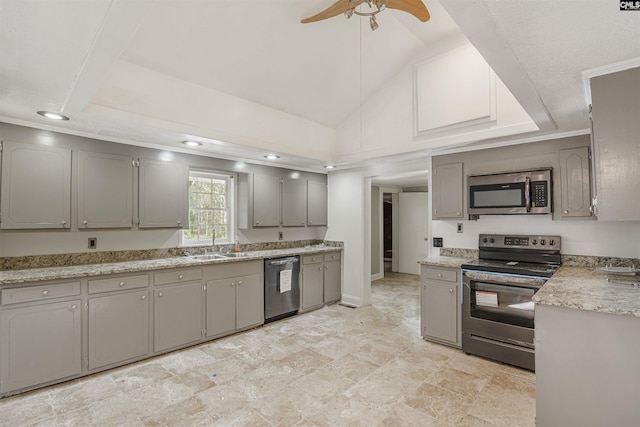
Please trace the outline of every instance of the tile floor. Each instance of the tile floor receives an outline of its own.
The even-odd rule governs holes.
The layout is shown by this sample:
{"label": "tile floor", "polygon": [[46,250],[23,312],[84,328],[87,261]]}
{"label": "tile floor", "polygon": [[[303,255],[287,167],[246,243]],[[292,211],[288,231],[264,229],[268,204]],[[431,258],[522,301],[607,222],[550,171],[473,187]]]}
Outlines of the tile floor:
{"label": "tile floor", "polygon": [[62,425],[85,426],[452,426],[535,426],[535,376],[529,372],[466,355],[458,350],[424,341],[419,335],[419,285],[417,276],[391,274],[372,285],[372,306],[356,309],[335,305],[267,325],[257,329],[92,376],[21,395],[0,400],[0,426],[51,426]]}

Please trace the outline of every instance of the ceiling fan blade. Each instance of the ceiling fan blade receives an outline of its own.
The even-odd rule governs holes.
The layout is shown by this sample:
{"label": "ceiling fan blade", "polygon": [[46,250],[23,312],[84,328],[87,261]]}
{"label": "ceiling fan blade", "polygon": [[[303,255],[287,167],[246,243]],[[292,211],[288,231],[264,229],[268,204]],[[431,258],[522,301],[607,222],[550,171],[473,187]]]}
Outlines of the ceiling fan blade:
{"label": "ceiling fan blade", "polygon": [[348,10],[357,6],[363,2],[363,0],[338,0],[338,1],[323,11],[317,14],[307,18],[300,21],[303,23],[307,23],[314,22],[322,20],[336,16],[345,12]]}
{"label": "ceiling fan blade", "polygon": [[413,15],[421,21],[424,22],[428,21],[430,19],[430,15],[424,3],[420,0],[388,0],[387,4],[387,8],[395,9],[404,11]]}

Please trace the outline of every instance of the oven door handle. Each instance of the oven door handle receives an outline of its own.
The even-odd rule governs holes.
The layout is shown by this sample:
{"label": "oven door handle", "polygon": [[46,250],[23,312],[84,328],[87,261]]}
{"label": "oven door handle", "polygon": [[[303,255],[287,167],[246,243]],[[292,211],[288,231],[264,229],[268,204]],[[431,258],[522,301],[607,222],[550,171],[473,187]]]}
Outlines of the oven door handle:
{"label": "oven door handle", "polygon": [[544,285],[548,279],[547,278],[543,278],[528,276],[522,276],[503,273],[488,272],[464,270],[462,276],[468,277],[470,280],[483,281],[488,281],[493,283],[538,289]]}

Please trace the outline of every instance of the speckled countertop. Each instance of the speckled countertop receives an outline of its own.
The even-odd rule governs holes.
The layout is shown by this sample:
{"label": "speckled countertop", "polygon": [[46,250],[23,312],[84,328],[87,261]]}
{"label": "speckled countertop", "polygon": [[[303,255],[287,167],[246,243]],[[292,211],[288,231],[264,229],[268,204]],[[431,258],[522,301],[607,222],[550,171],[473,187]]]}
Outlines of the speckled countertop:
{"label": "speckled countertop", "polygon": [[631,285],[607,282],[605,275],[594,272],[593,268],[562,266],[553,276],[533,297],[533,301],[538,304],[579,309],[581,310],[628,316],[640,317],[640,288],[635,288]]}
{"label": "speckled countertop", "polygon": [[339,251],[343,248],[329,246],[321,247],[314,246],[306,247],[245,252],[246,256],[238,258],[222,258],[203,261],[188,257],[177,257],[148,260],[69,266],[0,271],[0,285],[5,285],[43,281],[86,277],[121,273],[145,271],[179,267],[194,267],[207,265],[255,260],[292,255],[301,255]]}
{"label": "speckled countertop", "polygon": [[471,258],[456,257],[448,256],[439,256],[435,257],[432,257],[419,261],[420,264],[424,265],[440,267],[460,268],[463,263],[469,262]]}

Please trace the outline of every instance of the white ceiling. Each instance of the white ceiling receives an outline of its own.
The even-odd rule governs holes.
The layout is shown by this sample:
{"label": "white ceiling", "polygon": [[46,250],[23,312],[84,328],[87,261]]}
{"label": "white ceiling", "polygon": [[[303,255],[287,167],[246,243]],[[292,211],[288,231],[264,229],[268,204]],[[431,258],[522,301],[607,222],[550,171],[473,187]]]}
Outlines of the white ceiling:
{"label": "white ceiling", "polygon": [[[304,25],[298,21],[329,6],[334,0],[65,0],[31,1],[0,0],[0,121],[60,130],[119,142],[188,151],[178,142],[188,136],[225,140],[210,147],[206,155],[261,161],[266,147],[229,141],[224,135],[201,135],[181,116],[174,123],[143,121],[126,107],[143,102],[148,106],[163,100],[165,87],[142,99],[129,98],[106,86],[114,71],[141,68],[188,83],[195,88],[228,95],[332,129],[358,108],[361,102],[383,87],[388,80],[432,45],[464,34],[476,46],[541,129],[540,133],[575,131],[588,128],[582,71],[640,57],[640,13],[618,11],[618,2],[589,0],[574,1],[508,0],[425,0],[433,18],[425,24],[405,13],[387,9],[377,17],[381,28],[371,33],[366,20],[336,18]],[[292,153],[281,152],[283,165],[321,171],[325,160],[309,151]],[[38,110],[64,111],[73,118],[69,122],[52,124],[34,114]],[[203,110],[214,109],[213,101],[197,106]],[[99,108],[108,100],[111,108]]]}

